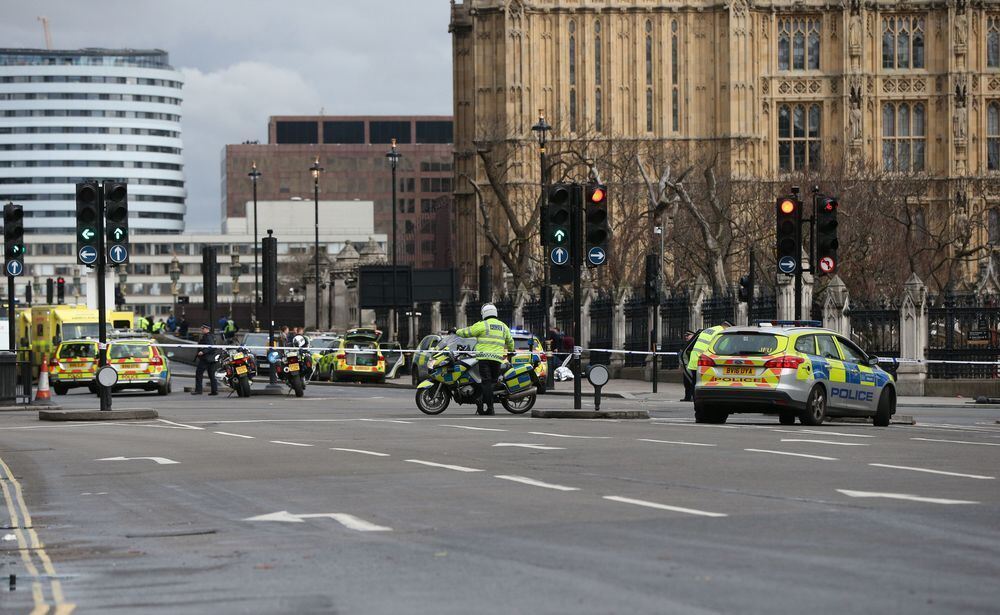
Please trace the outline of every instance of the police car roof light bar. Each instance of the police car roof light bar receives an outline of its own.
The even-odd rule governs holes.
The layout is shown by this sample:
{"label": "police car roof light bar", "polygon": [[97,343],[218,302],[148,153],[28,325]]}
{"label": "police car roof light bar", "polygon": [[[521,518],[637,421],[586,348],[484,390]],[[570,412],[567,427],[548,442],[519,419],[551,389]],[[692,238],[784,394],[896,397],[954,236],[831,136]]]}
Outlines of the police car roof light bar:
{"label": "police car roof light bar", "polygon": [[822,322],[815,320],[772,320],[770,321],[756,321],[755,326],[759,327],[782,326],[813,327],[822,327]]}

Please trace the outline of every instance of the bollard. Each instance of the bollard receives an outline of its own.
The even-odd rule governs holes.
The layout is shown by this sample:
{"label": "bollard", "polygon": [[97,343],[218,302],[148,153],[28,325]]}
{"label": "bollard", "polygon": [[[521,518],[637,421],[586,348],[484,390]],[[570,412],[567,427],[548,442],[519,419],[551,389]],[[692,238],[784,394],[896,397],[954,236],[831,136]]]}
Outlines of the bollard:
{"label": "bollard", "polygon": [[603,387],[610,380],[609,372],[606,366],[598,364],[594,364],[589,366],[587,370],[587,379],[594,388],[594,395],[595,411],[599,411],[601,402],[601,392]]}

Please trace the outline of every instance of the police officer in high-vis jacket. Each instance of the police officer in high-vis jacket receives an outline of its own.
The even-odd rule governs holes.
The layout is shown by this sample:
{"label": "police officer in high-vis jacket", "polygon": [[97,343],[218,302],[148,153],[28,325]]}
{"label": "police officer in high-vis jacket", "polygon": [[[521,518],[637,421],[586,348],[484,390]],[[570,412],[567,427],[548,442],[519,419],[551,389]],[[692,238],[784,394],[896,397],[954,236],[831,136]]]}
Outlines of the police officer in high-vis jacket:
{"label": "police officer in high-vis jacket", "polygon": [[[693,382],[697,382],[698,361],[700,357],[707,349],[716,336],[725,329],[732,326],[729,321],[724,321],[721,325],[706,328],[697,333],[694,343],[690,347],[690,353],[687,365],[689,371]],[[689,351],[685,348],[685,352]]]}
{"label": "police officer in high-vis jacket", "polygon": [[[460,337],[476,339],[476,350],[481,380],[482,402],[477,405],[479,414],[494,415],[493,390],[500,373],[500,368],[507,355],[513,352],[515,347],[509,327],[498,319],[498,312],[495,304],[487,303],[481,307],[482,320],[469,327],[460,329],[455,333]],[[485,411],[481,408],[485,404]]]}

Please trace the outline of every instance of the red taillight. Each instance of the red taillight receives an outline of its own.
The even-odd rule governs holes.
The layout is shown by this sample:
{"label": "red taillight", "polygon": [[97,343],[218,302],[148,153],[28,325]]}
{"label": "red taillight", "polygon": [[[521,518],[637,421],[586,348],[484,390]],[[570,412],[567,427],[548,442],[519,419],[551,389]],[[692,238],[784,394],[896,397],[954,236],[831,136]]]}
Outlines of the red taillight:
{"label": "red taillight", "polygon": [[336,354],[336,359],[339,360],[346,360],[346,354],[342,353],[337,355]]}
{"label": "red taillight", "polygon": [[159,356],[155,356],[150,359],[149,364],[151,365],[158,366],[162,366],[163,364],[163,359]]}
{"label": "red taillight", "polygon": [[797,369],[805,360],[804,358],[796,356],[782,356],[780,357],[768,360],[764,365],[765,368],[770,369]]}
{"label": "red taillight", "polygon": [[714,359],[704,354],[700,355],[697,363],[699,367],[712,367],[716,366]]}

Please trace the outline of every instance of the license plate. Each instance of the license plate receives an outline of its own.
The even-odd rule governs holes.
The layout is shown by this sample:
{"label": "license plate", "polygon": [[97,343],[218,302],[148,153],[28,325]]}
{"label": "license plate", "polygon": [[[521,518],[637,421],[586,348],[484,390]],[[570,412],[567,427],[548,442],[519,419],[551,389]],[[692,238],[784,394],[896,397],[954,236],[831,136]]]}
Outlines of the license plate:
{"label": "license plate", "polygon": [[292,363],[287,366],[288,371],[298,371],[300,366],[296,363]]}
{"label": "license plate", "polygon": [[236,368],[236,372],[238,375],[242,375],[247,373],[248,372],[247,367],[243,366],[237,366]]}
{"label": "license plate", "polygon": [[747,376],[754,375],[755,369],[751,367],[725,367],[725,374],[730,375],[743,375]]}
{"label": "license plate", "polygon": [[237,360],[242,359],[244,358],[244,354],[240,353],[237,353],[232,356],[233,360]]}

